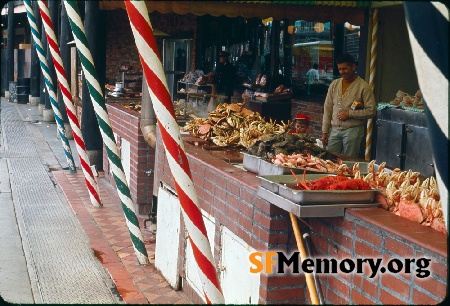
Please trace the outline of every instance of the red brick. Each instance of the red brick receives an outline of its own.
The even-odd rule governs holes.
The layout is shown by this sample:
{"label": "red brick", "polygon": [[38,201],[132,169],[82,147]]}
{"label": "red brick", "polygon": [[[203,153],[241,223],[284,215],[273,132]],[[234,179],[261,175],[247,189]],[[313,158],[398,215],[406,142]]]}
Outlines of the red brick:
{"label": "red brick", "polygon": [[327,300],[333,305],[346,305],[350,304],[349,296],[346,297],[348,298],[344,298],[340,296],[339,296],[334,292],[332,290],[328,289],[327,292]]}
{"label": "red brick", "polygon": [[333,242],[339,245],[344,247],[349,250],[353,249],[353,238],[347,235],[341,233],[337,231],[332,231],[331,233],[331,237],[330,237]]}
{"label": "red brick", "polygon": [[353,235],[355,230],[354,229],[355,225],[354,222],[348,220],[343,217],[336,217],[338,218],[333,218],[332,223],[333,226],[337,227],[342,230],[347,232],[351,235]]}
{"label": "red brick", "polygon": [[270,229],[270,223],[271,219],[266,215],[262,213],[258,210],[255,210],[254,213],[254,221],[259,225],[267,229]]}
{"label": "red brick", "polygon": [[327,240],[322,238],[315,235],[312,235],[311,237],[313,241],[313,243],[315,247],[318,252],[318,255],[324,254],[328,254],[329,244]]}
{"label": "red brick", "polygon": [[281,275],[273,274],[269,275],[262,273],[261,274],[261,282],[264,282],[269,289],[275,288],[278,287],[295,286],[306,285],[306,280],[304,274],[285,274]]}
{"label": "red brick", "polygon": [[385,240],[385,249],[399,255],[404,258],[414,258],[414,252],[413,247],[390,237],[386,237]]}
{"label": "red brick", "polygon": [[289,219],[287,218],[279,217],[277,218],[272,218],[270,221],[270,229],[273,230],[283,230],[285,231],[291,229],[291,223]]}
{"label": "red brick", "polygon": [[407,301],[400,299],[394,296],[390,293],[383,289],[380,289],[380,293],[379,302],[383,304],[406,304],[407,302]]}
{"label": "red brick", "polygon": [[348,283],[344,282],[336,277],[332,274],[331,273],[328,277],[328,282],[329,286],[333,288],[345,296],[349,296],[350,294],[350,288]]}
{"label": "red brick", "polygon": [[386,273],[382,275],[381,279],[381,283],[383,286],[392,290],[408,299],[410,294],[410,289],[411,285],[398,278],[395,277],[389,273]]}
{"label": "red brick", "polygon": [[438,261],[434,258],[421,253],[417,253],[416,260],[420,258],[431,258],[430,266],[428,268],[433,274],[440,277],[444,279],[447,279],[447,274],[448,268],[446,263],[442,263]]}
{"label": "red brick", "polygon": [[318,222],[316,219],[312,218],[308,223],[311,228],[314,232],[318,233],[323,236],[328,237],[330,234],[330,228],[328,224],[325,224],[321,222]]}
{"label": "red brick", "polygon": [[226,190],[221,187],[218,187],[221,185],[214,187],[214,196],[217,198],[224,200],[226,199]]}
{"label": "red brick", "polygon": [[267,292],[267,301],[280,301],[285,300],[283,301],[294,299],[304,299],[305,297],[305,289],[303,288],[286,288],[282,289],[272,289]]}
{"label": "red brick", "polygon": [[287,244],[288,235],[285,233],[270,233],[269,238],[269,244]]}
{"label": "red brick", "polygon": [[369,229],[360,225],[356,225],[356,235],[357,237],[374,245],[377,247],[381,247],[382,239],[381,235],[371,229]]}
{"label": "red brick", "polygon": [[362,281],[363,279],[361,275],[356,273],[354,273],[353,275],[352,273],[353,279],[353,286],[356,288],[361,289],[362,287]]}
{"label": "red brick", "polygon": [[252,219],[254,218],[254,209],[253,205],[251,205],[246,203],[240,202],[239,205],[239,210],[243,215]]}
{"label": "red brick", "polygon": [[232,220],[234,223],[235,221],[237,225],[238,224],[239,216],[239,212],[231,206],[227,205],[225,207],[225,212],[226,216]]}
{"label": "red brick", "polygon": [[246,230],[250,232],[252,231],[253,222],[251,218],[249,218],[244,215],[239,215],[239,224]]}
{"label": "red brick", "polygon": [[[353,291],[352,289],[351,299],[352,303],[356,304],[357,305],[370,305],[375,304],[373,301],[366,297],[358,291],[354,289]],[[363,290],[362,292],[364,292]]]}
{"label": "red brick", "polygon": [[426,290],[426,291],[431,292],[435,295],[442,298],[445,298],[447,293],[448,285],[442,282],[431,277],[423,278],[421,278],[415,277],[415,283],[416,285],[421,287]]}
{"label": "red brick", "polygon": [[227,181],[226,186],[228,191],[232,194],[236,196],[240,196],[240,185],[235,182],[231,181]]}
{"label": "red brick", "polygon": [[362,280],[362,292],[366,293],[375,298],[378,296],[378,285],[372,281],[364,278]]}
{"label": "red brick", "polygon": [[239,206],[239,198],[238,198],[235,196],[228,193],[227,193],[225,202],[229,205],[236,209],[237,210]]}
{"label": "red brick", "polygon": [[253,205],[253,204],[255,200],[255,193],[252,189],[251,192],[249,189],[245,188],[241,188],[241,196],[240,194],[241,199],[248,203]]}
{"label": "red brick", "polygon": [[356,241],[355,244],[355,253],[360,256],[366,258],[380,258],[381,256],[380,251],[375,249],[372,247],[358,241]]}
{"label": "red brick", "polygon": [[443,300],[437,300],[434,298],[414,288],[413,290],[412,299],[412,303],[416,305],[435,305],[439,303],[442,303]]}

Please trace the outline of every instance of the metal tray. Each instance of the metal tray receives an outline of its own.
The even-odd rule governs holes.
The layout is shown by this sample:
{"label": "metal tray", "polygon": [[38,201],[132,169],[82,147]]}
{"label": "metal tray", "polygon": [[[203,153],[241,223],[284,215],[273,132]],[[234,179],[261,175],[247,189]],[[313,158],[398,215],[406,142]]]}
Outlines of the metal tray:
{"label": "metal tray", "polygon": [[285,184],[295,184],[296,180],[294,176],[290,175],[269,175],[265,176],[257,176],[261,179],[261,183],[260,186],[274,193],[278,193],[280,184],[284,185]]}
{"label": "metal tray", "polygon": [[[302,204],[334,203],[372,203],[375,201],[375,197],[378,190],[374,189],[370,190],[350,190],[346,191],[338,190],[298,190],[291,188],[296,185],[296,179],[291,175],[286,176],[282,175],[280,176],[267,176],[261,177],[265,180],[261,180],[261,186],[295,203]],[[313,180],[331,174],[306,174],[306,181]]]}
{"label": "metal tray", "polygon": [[260,165],[261,158],[257,156],[253,155],[243,152],[240,153],[243,154],[243,168],[248,171],[258,174],[259,169]]}
{"label": "metal tray", "polygon": [[[259,168],[258,175],[285,175],[290,174],[291,176],[291,169],[294,173],[298,174],[302,174],[305,170],[305,169],[288,167],[286,166],[279,166],[267,161],[261,158]],[[306,174],[307,173],[327,173],[329,172],[325,172],[317,170],[317,171],[309,169],[306,169]]]}
{"label": "metal tray", "polygon": [[266,189],[261,186],[259,186],[257,190],[257,195],[273,204],[274,205],[291,213],[301,218],[308,217],[340,217],[345,216],[345,210],[348,208],[365,208],[378,207],[380,203],[350,203],[328,204],[324,203],[303,205],[298,204],[284,198],[279,195],[272,192]]}

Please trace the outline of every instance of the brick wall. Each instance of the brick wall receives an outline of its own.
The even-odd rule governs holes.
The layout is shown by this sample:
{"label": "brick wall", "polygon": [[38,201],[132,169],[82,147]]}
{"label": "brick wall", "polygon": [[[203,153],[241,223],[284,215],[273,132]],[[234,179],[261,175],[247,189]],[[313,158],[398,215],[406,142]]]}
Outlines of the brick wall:
{"label": "brick wall", "polygon": [[401,273],[397,274],[389,273],[377,274],[373,279],[366,274],[337,274],[320,277],[323,292],[329,303],[334,304],[426,304],[437,304],[445,298],[447,289],[447,243],[446,236],[429,228],[397,216],[380,208],[369,209],[349,209],[345,217],[339,218],[318,218],[310,219],[308,223],[312,230],[312,239],[319,256],[338,258],[383,258],[383,265],[392,259],[401,260],[408,258],[418,259],[424,257],[431,259],[430,276],[422,279],[418,278],[414,272],[415,265],[412,269],[412,273]]}
{"label": "brick wall", "polygon": [[[309,224],[313,243],[319,255],[338,259],[372,257],[387,260],[391,258],[401,259],[426,257],[431,259],[431,276],[422,280],[412,274],[381,274],[372,279],[367,274],[321,274],[320,280],[325,300],[327,304],[388,304],[392,303],[407,304],[434,304],[442,301],[445,296],[447,285],[447,260],[447,237],[433,230],[397,216],[380,208],[373,209],[348,209],[345,217],[333,218],[307,218],[303,220]],[[256,175],[237,168],[185,142],[191,171],[199,200],[199,206],[216,219],[216,230],[214,244],[216,267],[219,263],[221,245],[219,229],[222,224],[258,251],[281,251],[289,253],[297,249],[288,213],[256,195],[256,190],[260,182]],[[296,274],[269,275],[262,273],[261,278],[259,304],[309,304],[310,300],[304,276]],[[163,181],[174,188],[172,177],[161,142],[158,142],[155,181]],[[180,268],[180,276],[184,278],[184,264],[186,241],[185,231],[181,231]],[[201,299],[186,281],[182,281],[182,288],[194,302],[201,303]]]}
{"label": "brick wall", "polygon": [[[140,115],[138,112],[125,108],[118,103],[106,104],[113,132],[117,134],[117,142],[119,149],[123,139],[127,140],[130,144],[130,182],[129,186],[132,200],[137,206],[137,212],[142,215],[150,213],[153,196],[153,183],[154,171],[155,153],[154,149],[150,147],[144,139],[140,126]],[[106,176],[113,185],[115,180],[111,175],[106,151],[103,147],[103,168]]]}
{"label": "brick wall", "polygon": [[[122,65],[129,65],[133,67],[135,71],[142,72],[137,49],[126,10],[115,10],[107,11],[108,16],[107,19],[106,60],[106,76],[110,84],[115,84],[116,78],[122,74],[117,71]],[[154,29],[161,30],[171,36],[154,36],[157,44],[161,58],[164,38],[173,39],[194,39],[197,26],[197,16],[190,14],[185,15],[169,14],[163,14],[154,11],[150,15],[150,21]],[[192,59],[195,59],[195,41],[192,45]]]}

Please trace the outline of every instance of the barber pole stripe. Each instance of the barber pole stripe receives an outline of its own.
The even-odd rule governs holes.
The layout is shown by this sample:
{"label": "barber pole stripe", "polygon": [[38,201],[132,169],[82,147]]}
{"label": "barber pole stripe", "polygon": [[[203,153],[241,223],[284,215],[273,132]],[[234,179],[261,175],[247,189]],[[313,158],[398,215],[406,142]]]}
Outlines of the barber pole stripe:
{"label": "barber pole stripe", "polygon": [[50,75],[49,68],[43,46],[40,39],[40,32],[36,24],[36,20],[31,5],[30,0],[26,0],[25,5],[27,13],[27,18],[29,22],[33,39],[35,43],[35,46],[40,63],[41,70],[45,80],[45,84],[49,97],[54,115],[55,120],[57,124],[57,128],[63,147],[70,172],[76,172],[76,169],[70,145],[66,136],[65,132],[64,123],[59,108],[56,95],[54,86]]}
{"label": "barber pole stripe", "polygon": [[224,299],[215,267],[209,241],[208,241],[206,229],[198,203],[198,199],[191,176],[189,165],[181,139],[179,127],[176,120],[173,104],[167,87],[166,80],[150,21],[148,12],[144,1],[124,1],[139,54],[145,77],[157,119],[168,161],[175,183],[176,189],[182,210],[185,223],[188,232],[207,303],[224,304]]}
{"label": "barber pole stripe", "polygon": [[115,140],[106,108],[101,87],[97,75],[92,56],[85,33],[84,26],[79,13],[78,6],[76,1],[63,1],[66,9],[82,67],[87,83],[99,126],[103,141],[107,152],[111,170],[114,178],[130,235],[136,255],[140,264],[149,264],[149,260],[138,221],[130,194],[118,149]]}
{"label": "barber pole stripe", "polygon": [[[376,73],[377,46],[378,32],[378,9],[373,9],[372,30],[371,51],[370,64],[370,68],[369,85],[372,90],[374,90],[375,77]],[[373,120],[371,117],[367,122],[366,136],[365,155],[365,160],[370,160],[371,158],[372,137],[373,133]]]}
{"label": "barber pole stripe", "polygon": [[437,1],[403,1],[405,12],[407,29],[420,89],[423,95],[428,129],[431,141],[433,158],[443,215],[448,233],[449,231],[449,223],[448,218],[449,214],[449,160],[448,156],[449,148],[449,51],[448,39],[450,20],[448,5]]}
{"label": "barber pole stripe", "polygon": [[[49,45],[50,50],[57,75],[58,80],[69,120],[73,133],[74,138],[82,169],[85,177],[85,181],[89,192],[91,203],[96,207],[102,206],[98,191],[98,186],[93,174],[87,154],[84,141],[76,114],[76,110],[73,102],[69,85],[61,56],[59,47],[47,3],[47,1],[38,1],[38,3]],[[25,2],[30,2],[30,0],[25,0]]]}

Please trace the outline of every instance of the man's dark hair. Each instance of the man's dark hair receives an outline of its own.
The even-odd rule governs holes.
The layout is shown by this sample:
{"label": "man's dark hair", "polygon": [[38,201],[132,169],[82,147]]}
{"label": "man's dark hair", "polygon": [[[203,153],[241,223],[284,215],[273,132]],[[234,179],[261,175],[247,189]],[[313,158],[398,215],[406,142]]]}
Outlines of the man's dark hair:
{"label": "man's dark hair", "polygon": [[339,64],[347,63],[348,65],[352,65],[356,64],[355,60],[353,56],[349,54],[342,54],[336,59],[336,63]]}

